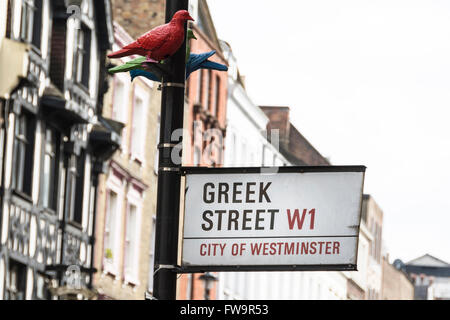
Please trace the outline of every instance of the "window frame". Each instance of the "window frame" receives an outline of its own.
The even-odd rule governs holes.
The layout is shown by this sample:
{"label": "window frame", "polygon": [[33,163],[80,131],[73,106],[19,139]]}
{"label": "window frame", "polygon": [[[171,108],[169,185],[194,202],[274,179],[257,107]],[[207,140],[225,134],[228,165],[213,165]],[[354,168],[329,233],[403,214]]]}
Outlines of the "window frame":
{"label": "window frame", "polygon": [[[42,156],[40,192],[39,193],[40,202],[44,208],[54,214],[58,212],[59,195],[60,191],[59,185],[61,154],[61,134],[59,130],[49,124],[45,124],[43,130]],[[53,168],[50,163],[50,179],[47,181],[49,186],[46,186],[45,173],[45,168],[47,156],[52,157],[51,161],[53,162]],[[53,135],[53,139],[52,144],[55,150],[47,150],[48,145],[47,134],[49,130]],[[48,193],[49,199],[45,199],[44,191],[46,187],[49,187]]]}
{"label": "window frame", "polygon": [[[134,90],[132,108],[132,113],[130,131],[129,144],[130,154],[132,160],[136,160],[140,165],[145,166],[145,157],[146,125],[147,111],[149,107],[150,95],[142,88],[138,86],[135,86]],[[136,107],[138,98],[142,102],[140,111],[141,113],[139,117],[136,117],[136,110],[140,109]],[[138,134],[138,138],[136,138],[136,134]]]}
{"label": "window frame", "polygon": [[[8,269],[8,277],[6,283],[5,289],[6,299],[9,300],[26,300],[27,276],[27,270],[26,265],[23,264],[14,260],[10,259]],[[15,274],[15,281],[13,281],[13,276]],[[17,270],[12,271],[15,266]]]}
{"label": "window frame", "polygon": [[[139,261],[140,255],[139,248],[141,231],[140,229],[142,218],[143,196],[136,188],[131,185],[127,194],[126,203],[127,208],[126,212],[124,246],[123,264],[124,276],[124,282],[135,285],[140,285],[139,276]],[[135,221],[134,230],[129,229],[130,216],[131,206],[135,207]],[[129,231],[133,234],[133,243],[130,243],[128,249],[126,241],[129,241]],[[131,248],[132,255],[130,259],[129,253]],[[131,262],[131,266],[126,265]]]}
{"label": "window frame", "polygon": [[73,58],[73,78],[78,85],[82,86],[85,90],[89,90],[90,86],[90,79],[92,40],[92,30],[88,25],[81,21],[79,21],[79,28],[76,29],[75,36]]}
{"label": "window frame", "polygon": [[[130,88],[126,76],[121,74],[115,74],[114,77],[113,96],[113,100],[111,104],[111,118],[116,121],[118,121],[126,125],[122,128],[121,137],[123,142],[120,146],[121,153],[126,153],[128,148],[127,137],[127,129],[129,122],[129,108]],[[122,87],[123,93],[123,97],[117,97],[118,87]]]}
{"label": "window frame", "polygon": [[[33,190],[34,152],[36,142],[35,141],[36,119],[35,115],[22,108],[22,112],[20,114],[16,114],[14,127],[13,150],[12,184],[12,188],[16,193],[29,200],[31,199]],[[18,127],[19,126],[23,127],[24,131],[17,133]],[[22,152],[18,155],[18,147]]]}
{"label": "window frame", "polygon": [[[103,272],[111,274],[118,279],[119,275],[120,247],[119,239],[122,238],[120,226],[122,225],[123,209],[124,205],[124,184],[122,180],[111,172],[106,182],[105,217],[103,244],[102,256],[103,266]],[[111,191],[117,195],[116,211],[113,216],[113,220],[111,222],[110,211],[110,195]],[[112,259],[106,258],[106,250],[109,249],[112,251]],[[107,236],[109,241],[111,243],[106,243]],[[111,248],[106,248],[107,245],[111,245]],[[106,227],[110,227],[110,230],[107,231]]]}
{"label": "window frame", "polygon": [[151,240],[150,239],[149,258],[148,276],[147,287],[147,292],[148,292],[152,295],[153,295],[154,279],[153,279],[155,263],[155,255],[156,233],[156,216],[154,215],[153,214],[152,219]]}
{"label": "window frame", "polygon": [[33,23],[35,8],[33,0],[21,0],[20,19],[20,31],[19,36],[20,40],[26,43],[31,43],[33,34]]}

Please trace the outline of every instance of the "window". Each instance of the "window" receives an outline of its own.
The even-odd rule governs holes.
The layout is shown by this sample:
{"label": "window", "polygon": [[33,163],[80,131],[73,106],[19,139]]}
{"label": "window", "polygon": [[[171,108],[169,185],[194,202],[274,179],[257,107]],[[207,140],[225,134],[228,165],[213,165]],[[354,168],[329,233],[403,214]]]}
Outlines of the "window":
{"label": "window", "polygon": [[221,83],[220,78],[219,76],[216,76],[215,87],[214,91],[215,95],[214,105],[213,107],[212,114],[217,117],[218,117],[219,108],[220,104],[220,87]]}
{"label": "window", "polygon": [[[128,87],[126,84],[127,79],[119,75],[115,75],[114,80],[114,95],[113,99],[112,116],[111,114],[112,119],[120,122],[127,125],[128,119]],[[126,141],[126,127],[124,127],[121,133],[122,141]],[[127,147],[123,143],[120,148],[124,152],[126,152],[125,148]]]}
{"label": "window", "polygon": [[143,97],[136,94],[134,99],[133,110],[133,115],[131,133],[131,153],[133,157],[142,163],[144,158],[145,134],[145,106]]}
{"label": "window", "polygon": [[33,0],[22,0],[21,24],[20,33],[20,37],[22,41],[30,43],[32,39],[33,20],[34,12],[35,7],[34,6]]}
{"label": "window", "polygon": [[85,201],[84,197],[85,175],[86,158],[86,154],[84,149],[82,149],[79,158],[77,159],[76,174],[75,210],[74,209],[73,214],[71,217],[71,221],[75,222],[80,225],[82,224],[83,210],[83,202]]}
{"label": "window", "polygon": [[26,278],[26,266],[20,263],[10,260],[9,263],[9,276],[7,280],[6,295],[7,300],[25,300]]}
{"label": "window", "polygon": [[43,0],[35,0],[35,8],[33,18],[33,25],[32,38],[31,42],[36,48],[40,49],[41,48],[41,44],[42,22],[42,14]]}
{"label": "window", "polygon": [[212,72],[211,70],[207,70],[206,74],[207,74],[206,86],[207,90],[206,94],[207,96],[207,105],[206,103],[207,108],[211,113],[212,111],[212,103],[211,99],[212,99],[211,89],[212,83],[211,84],[212,80],[211,74],[212,76]]}
{"label": "window", "polygon": [[57,197],[58,175],[59,143],[59,136],[56,131],[49,127],[47,127],[45,131],[44,152],[44,158],[42,174],[42,184],[41,191],[42,189],[41,197],[43,206],[52,210],[56,212]]}
{"label": "window", "polygon": [[116,75],[114,80],[114,93],[112,113],[112,119],[126,124],[127,104],[127,94],[124,81],[125,79]]}
{"label": "window", "polygon": [[13,188],[17,191],[30,196],[32,191],[32,175],[33,169],[34,147],[35,121],[31,115],[24,111],[22,114],[17,116],[15,126],[14,147],[15,153],[13,181]]}
{"label": "window", "polygon": [[147,291],[153,294],[153,283],[154,269],[154,265],[155,261],[154,260],[155,250],[156,230],[156,217],[154,216],[152,220],[152,229],[150,247],[149,257],[149,261],[148,278]]}
{"label": "window", "polygon": [[11,23],[12,21],[11,17],[12,13],[12,5],[11,0],[8,0],[7,7],[7,17],[6,32],[6,36],[7,38],[11,38],[11,31],[12,27]]}
{"label": "window", "polygon": [[107,194],[106,220],[105,226],[104,245],[104,257],[107,264],[114,266],[114,261],[116,261],[115,243],[115,238],[117,237],[116,228],[116,221],[120,215],[118,198],[118,194],[110,189]]}
{"label": "window", "polygon": [[50,299],[50,292],[47,287],[48,280],[43,275],[39,274],[37,274],[36,279],[36,298],[40,300],[46,300]]}
{"label": "window", "polygon": [[80,226],[82,225],[82,215],[84,192],[84,177],[86,157],[85,152],[83,148],[77,160],[77,155],[71,155],[68,161],[69,168],[67,172],[67,186],[66,199],[68,216],[68,220],[75,223]]}
{"label": "window", "polygon": [[89,88],[90,66],[91,39],[91,30],[83,24],[82,24],[80,29],[78,29],[75,53],[74,69],[75,73],[75,78],[78,83],[83,85],[85,88]]}
{"label": "window", "polygon": [[202,104],[203,85],[203,71],[201,68],[198,73],[198,81],[197,90],[196,101],[201,104]]}
{"label": "window", "polygon": [[125,261],[124,265],[125,275],[125,280],[134,284],[137,284],[138,274],[139,240],[138,238],[139,234],[138,225],[139,227],[138,216],[138,206],[134,203],[130,202],[128,208],[128,212],[126,222],[125,251]]}

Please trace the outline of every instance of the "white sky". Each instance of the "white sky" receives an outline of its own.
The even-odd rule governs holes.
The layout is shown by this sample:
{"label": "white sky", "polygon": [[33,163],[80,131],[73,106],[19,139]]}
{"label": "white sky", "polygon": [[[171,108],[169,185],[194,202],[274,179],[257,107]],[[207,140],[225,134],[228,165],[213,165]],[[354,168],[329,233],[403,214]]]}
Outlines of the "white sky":
{"label": "white sky", "polygon": [[406,262],[427,253],[450,262],[450,18],[450,0],[257,0],[208,0],[218,37],[229,42],[237,59],[241,73],[246,76],[247,91],[254,102],[260,105],[279,105],[291,107],[291,120],[316,148],[336,165],[367,165],[365,193],[371,193],[384,212],[384,237],[391,259],[400,258]]}

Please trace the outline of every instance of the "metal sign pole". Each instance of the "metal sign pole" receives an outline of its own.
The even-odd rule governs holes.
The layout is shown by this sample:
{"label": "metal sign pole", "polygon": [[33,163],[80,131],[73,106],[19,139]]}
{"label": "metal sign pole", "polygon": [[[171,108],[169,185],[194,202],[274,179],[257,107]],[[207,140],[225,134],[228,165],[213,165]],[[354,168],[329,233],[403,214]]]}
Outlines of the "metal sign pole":
{"label": "metal sign pole", "polygon": [[[171,138],[173,132],[183,128],[183,123],[185,91],[185,74],[186,40],[182,46],[175,55],[165,61],[165,66],[169,69],[169,73],[163,77],[162,88],[160,142],[158,147],[160,151],[157,199],[157,209],[155,251],[154,297],[159,300],[176,300],[176,285],[177,275],[176,271],[178,246],[180,187],[181,180],[180,171],[181,164],[175,164],[171,156],[172,151],[178,142],[173,142]],[[188,10],[188,0],[166,0],[166,22],[170,21],[175,12],[179,10]]]}

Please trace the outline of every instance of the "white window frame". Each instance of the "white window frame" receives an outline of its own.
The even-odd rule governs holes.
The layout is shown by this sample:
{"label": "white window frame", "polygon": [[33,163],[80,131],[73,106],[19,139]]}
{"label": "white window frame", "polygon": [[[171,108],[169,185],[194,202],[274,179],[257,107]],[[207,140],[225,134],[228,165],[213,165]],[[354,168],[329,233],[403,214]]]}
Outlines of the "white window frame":
{"label": "white window frame", "polygon": [[112,252],[112,257],[111,261],[105,257],[106,248],[103,240],[104,246],[102,254],[103,262],[103,268],[105,273],[110,273],[118,278],[120,273],[119,269],[120,253],[121,249],[120,240],[122,237],[121,230],[123,213],[124,197],[124,185],[123,181],[113,174],[110,174],[106,184],[106,199],[104,241],[106,237],[106,228],[110,223],[109,218],[109,205],[110,197],[109,195],[111,191],[117,194],[117,210],[114,216],[114,221],[112,225],[114,231],[110,231],[109,238],[112,239],[112,248],[110,248]]}
{"label": "white window frame", "polygon": [[[128,143],[126,126],[130,125],[129,120],[129,81],[125,75],[119,74],[114,75],[114,87],[113,92],[112,111],[111,118],[116,121],[122,122],[126,125],[123,129],[121,134],[122,138],[122,143],[120,147],[122,153],[126,153],[128,148]],[[120,84],[123,89],[123,94],[122,101],[117,101],[116,92],[117,88]]]}
{"label": "white window frame", "polygon": [[[141,232],[140,228],[142,221],[142,217],[143,195],[138,191],[131,185],[127,194],[127,206],[126,221],[125,242],[129,241],[128,238],[128,231],[132,232],[134,236],[135,243],[131,245],[132,261],[132,265],[127,267],[128,254],[129,256],[130,252],[125,250],[126,245],[124,242],[124,264],[123,262],[124,270],[124,279],[125,283],[129,283],[138,286],[140,285],[139,276],[139,268],[140,248],[141,238],[140,240]],[[133,205],[136,209],[136,213],[134,230],[129,230],[128,226],[129,220],[130,206]]]}
{"label": "white window frame", "polygon": [[[131,120],[130,146],[131,160],[138,160],[144,167],[145,159],[145,149],[147,116],[147,112],[149,105],[150,95],[142,88],[136,85],[134,89],[133,100],[133,114]],[[139,99],[142,101],[142,114],[137,120],[135,115],[136,107],[136,100]],[[139,137],[137,140],[135,134],[138,133]]]}
{"label": "white window frame", "polygon": [[149,256],[148,278],[147,285],[147,292],[148,292],[152,295],[153,295],[153,291],[154,283],[153,279],[154,275],[155,257],[155,246],[156,238],[155,234],[156,230],[156,216],[153,216],[152,219],[151,241],[150,243]]}

